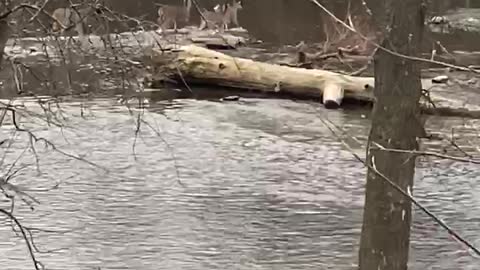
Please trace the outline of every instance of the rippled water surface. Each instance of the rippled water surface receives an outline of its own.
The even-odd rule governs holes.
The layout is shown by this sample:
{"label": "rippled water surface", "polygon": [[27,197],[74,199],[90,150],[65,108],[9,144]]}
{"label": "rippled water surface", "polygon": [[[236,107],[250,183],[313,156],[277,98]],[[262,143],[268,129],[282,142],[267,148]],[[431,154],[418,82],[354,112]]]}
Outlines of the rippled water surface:
{"label": "rippled water surface", "polygon": [[[66,128],[45,127],[44,123],[23,118],[23,125],[54,142],[63,151],[80,156],[108,170],[96,167],[45,148],[39,142],[36,148],[40,161],[38,173],[31,150],[24,155],[16,167],[33,164],[19,173],[14,182],[28,189],[41,203],[33,213],[23,205],[17,205],[16,213],[25,224],[54,232],[35,232],[35,240],[40,249],[52,252],[38,255],[48,269],[188,269],[355,269],[363,205],[365,170],[324,124],[330,121],[358,138],[349,142],[357,153],[362,154],[369,123],[361,111],[326,111],[317,104],[273,99],[249,99],[233,103],[224,103],[202,100],[183,100],[168,104],[151,103],[142,117],[145,121],[135,142],[136,111],[131,115],[126,108],[109,99],[97,99],[83,105],[74,101],[61,104],[66,116]],[[479,226],[480,222],[480,175],[478,166],[451,162],[427,161],[420,162],[417,172],[416,194],[427,206],[478,246],[480,242]],[[423,214],[416,210],[411,258],[412,269],[478,269],[479,259],[474,257]],[[15,235],[3,217],[0,231],[1,269],[33,269],[22,240]],[[465,129],[462,144],[467,145],[467,139],[478,139],[477,135],[466,128],[464,121],[453,119],[430,119],[430,127],[448,134],[453,126]],[[11,149],[1,148],[7,154],[6,163],[12,163],[23,150],[27,142],[25,134],[17,134]],[[2,126],[2,138],[12,133],[12,126]],[[8,207],[8,201],[2,201],[2,207]],[[87,107],[80,118],[81,107]]]}

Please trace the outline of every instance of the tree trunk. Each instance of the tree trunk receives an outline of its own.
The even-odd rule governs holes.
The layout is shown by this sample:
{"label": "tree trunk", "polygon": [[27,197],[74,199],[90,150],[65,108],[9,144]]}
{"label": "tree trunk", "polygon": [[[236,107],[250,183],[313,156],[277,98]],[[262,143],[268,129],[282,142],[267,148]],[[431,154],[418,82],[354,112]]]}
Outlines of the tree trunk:
{"label": "tree trunk", "polygon": [[11,32],[6,19],[2,19],[4,20],[0,20],[0,68],[1,70],[1,65],[2,63],[4,50],[6,43],[7,42]]}
{"label": "tree trunk", "polygon": [[[372,116],[372,124],[367,147],[367,162],[369,166],[367,176],[365,205],[359,256],[359,270],[406,270],[408,261],[410,229],[411,221],[411,202],[382,179],[375,171],[376,170],[408,192],[412,190],[415,166],[415,157],[410,154],[386,152],[379,149],[378,145],[388,148],[407,150],[415,150],[417,146],[417,137],[424,133],[423,126],[419,120],[419,102],[421,91],[420,69],[418,63],[401,58],[379,49],[375,56],[375,87],[374,94],[376,98]],[[424,21],[425,6],[422,0],[404,0],[400,1],[384,0],[382,10],[389,10],[391,14],[380,14],[379,17],[388,18],[384,39],[382,46],[388,49],[402,54],[415,56],[419,54],[419,49],[421,44]]]}

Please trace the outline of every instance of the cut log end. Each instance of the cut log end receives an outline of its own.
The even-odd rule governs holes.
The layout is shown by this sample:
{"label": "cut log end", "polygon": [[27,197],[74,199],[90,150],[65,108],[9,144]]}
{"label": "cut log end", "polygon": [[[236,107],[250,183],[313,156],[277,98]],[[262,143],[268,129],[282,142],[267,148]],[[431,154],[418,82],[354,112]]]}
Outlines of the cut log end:
{"label": "cut log end", "polygon": [[339,108],[341,104],[336,101],[332,100],[326,100],[325,102],[324,100],[324,104],[323,102],[325,108],[328,109],[337,109]]}
{"label": "cut log end", "polygon": [[324,86],[326,87],[323,89],[323,103],[326,109],[334,109],[339,108],[341,104],[344,97],[344,91],[340,84],[333,83],[328,83]]}

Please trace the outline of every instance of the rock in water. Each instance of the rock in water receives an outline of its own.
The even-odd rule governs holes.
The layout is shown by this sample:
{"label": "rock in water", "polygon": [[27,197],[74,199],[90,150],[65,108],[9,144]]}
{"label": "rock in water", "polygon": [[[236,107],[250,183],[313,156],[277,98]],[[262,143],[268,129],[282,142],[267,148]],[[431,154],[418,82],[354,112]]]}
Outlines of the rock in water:
{"label": "rock in water", "polygon": [[432,82],[435,83],[446,83],[449,79],[449,77],[445,75],[439,75],[441,76],[437,76],[433,78],[432,77]]}
{"label": "rock in water", "polygon": [[221,98],[221,101],[237,101],[241,98],[238,96],[229,96]]}

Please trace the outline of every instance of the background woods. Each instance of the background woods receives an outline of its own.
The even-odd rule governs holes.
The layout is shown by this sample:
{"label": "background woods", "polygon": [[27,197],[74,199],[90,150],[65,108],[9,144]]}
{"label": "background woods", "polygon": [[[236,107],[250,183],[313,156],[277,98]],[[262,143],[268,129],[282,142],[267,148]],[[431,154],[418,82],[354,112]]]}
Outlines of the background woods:
{"label": "background woods", "polygon": [[[324,24],[331,24],[331,19],[316,8],[314,4],[309,1],[281,0],[273,0],[251,1],[245,0],[243,4],[244,8],[239,14],[242,25],[254,36],[271,43],[277,44],[295,44],[302,40],[310,42],[320,42],[325,40]],[[136,18],[141,18],[154,22],[156,18],[156,13],[153,7],[156,1],[143,1],[125,0],[119,1],[107,0],[103,2],[109,7],[123,14]],[[428,9],[432,14],[444,12],[449,9],[465,6],[465,0],[446,0],[442,1],[429,1]],[[322,3],[339,17],[344,19],[347,14],[347,1],[324,1]],[[365,19],[365,9],[360,1],[350,1],[351,13]],[[52,11],[56,8],[68,5],[67,1],[56,0],[47,2],[47,10]],[[211,0],[197,0],[199,5],[210,9],[219,1]],[[123,31],[128,30],[124,22],[112,22],[112,30]],[[374,9],[380,7],[379,0],[369,0],[369,5]],[[195,10],[192,14],[192,19],[195,23],[199,23],[199,15]],[[27,29],[31,31],[38,29],[39,25],[27,25]],[[480,7],[479,3],[472,1],[468,5],[473,8]],[[166,0],[161,3],[175,4],[181,1]],[[447,45],[453,40],[449,39],[444,41]],[[83,1],[71,1],[75,3],[86,3]],[[426,38],[427,48],[431,45]],[[47,23],[47,17],[42,21]],[[134,26],[131,22],[129,26]],[[29,34],[34,35],[34,31]]]}

